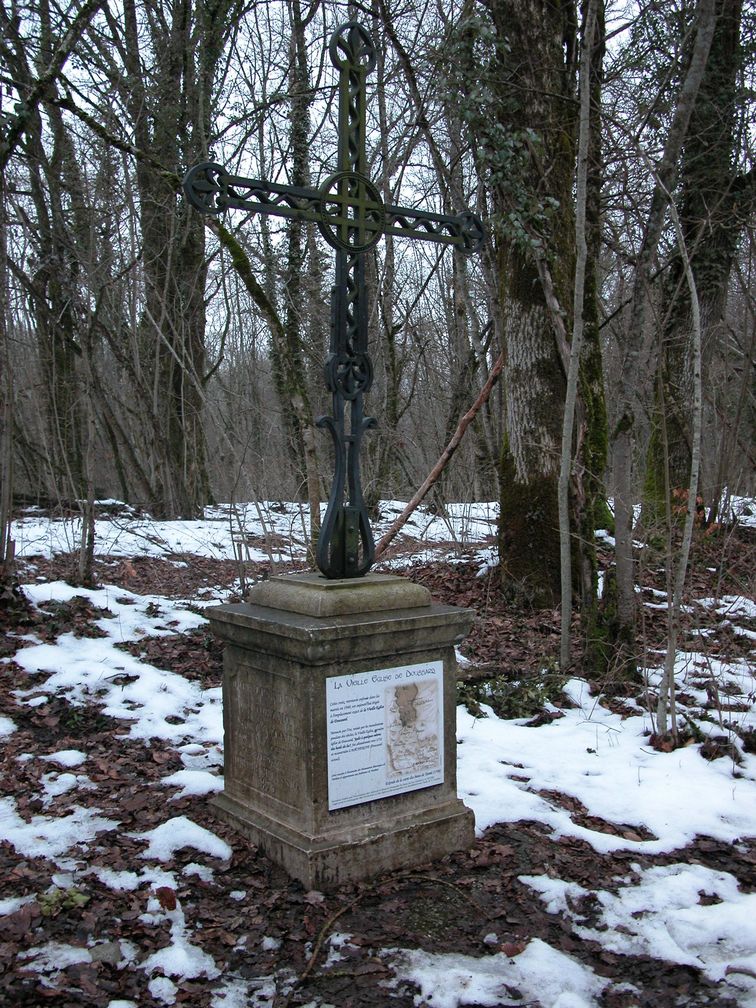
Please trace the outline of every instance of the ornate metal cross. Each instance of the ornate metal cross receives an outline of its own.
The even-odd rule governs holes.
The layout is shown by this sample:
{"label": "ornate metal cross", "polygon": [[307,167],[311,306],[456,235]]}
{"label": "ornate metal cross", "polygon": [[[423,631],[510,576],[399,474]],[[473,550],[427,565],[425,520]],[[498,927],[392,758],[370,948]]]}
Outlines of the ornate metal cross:
{"label": "ornate metal cross", "polygon": [[[418,238],[474,252],[481,247],[485,235],[479,217],[467,211],[454,216],[384,204],[366,169],[366,78],[376,65],[376,50],[370,34],[359,22],[346,22],[335,31],[328,46],[332,62],[339,71],[338,170],[317,189],[284,185],[229,174],[220,164],[206,162],[193,167],[184,178],[183,187],[190,204],[203,213],[216,215],[233,208],[315,222],[326,242],[336,250],[335,284],[332,290],[330,350],[325,366],[325,382],[332,395],[333,415],[320,418],[317,425],[330,431],[335,449],[335,470],[331,493],[319,537],[316,556],[319,569],[328,578],[357,578],[368,572],[374,560],[374,543],[361,487],[359,456],[363,433],[377,422],[364,414],[363,396],[371,387],[373,370],[367,343],[367,302],[365,278],[365,254],[386,234]],[[349,407],[349,433],[344,424]]]}

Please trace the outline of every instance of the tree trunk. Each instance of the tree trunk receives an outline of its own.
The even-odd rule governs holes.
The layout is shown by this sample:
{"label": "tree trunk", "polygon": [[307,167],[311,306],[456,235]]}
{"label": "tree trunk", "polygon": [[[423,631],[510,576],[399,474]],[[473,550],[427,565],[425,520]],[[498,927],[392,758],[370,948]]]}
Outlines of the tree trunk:
{"label": "tree trunk", "polygon": [[578,393],[578,384],[585,326],[585,302],[588,253],[587,222],[588,163],[590,154],[591,118],[591,58],[597,21],[598,0],[588,0],[580,63],[578,148],[576,182],[575,223],[576,255],[573,300],[573,318],[572,335],[562,431],[558,491],[560,546],[561,617],[560,652],[560,668],[566,672],[571,660],[571,640],[573,553],[571,531],[569,494],[573,459],[573,444]]}
{"label": "tree trunk", "polygon": [[573,482],[573,511],[576,530],[575,547],[579,585],[581,631],[584,645],[584,662],[587,668],[599,674],[604,670],[606,660],[605,645],[606,629],[601,624],[601,613],[597,596],[598,580],[595,531],[612,523],[607,504],[605,480],[608,451],[608,424],[603,369],[601,331],[600,268],[602,245],[601,199],[604,173],[603,166],[601,108],[604,79],[603,62],[605,51],[605,20],[603,0],[599,0],[596,10],[595,33],[591,42],[590,79],[590,104],[592,124],[589,137],[586,188],[586,235],[587,251],[583,305],[583,342],[579,383],[579,393],[582,406],[581,443],[576,446],[578,471]]}
{"label": "tree trunk", "polygon": [[[15,549],[12,537],[13,471],[13,388],[9,347],[9,283],[5,179],[5,164],[0,169],[0,604],[14,599]],[[0,92],[0,117],[3,113],[2,92]]]}
{"label": "tree trunk", "polygon": [[[504,590],[524,595],[535,606],[557,606],[560,592],[558,494],[559,450],[566,372],[562,346],[565,306],[571,306],[574,252],[571,196],[575,141],[574,131],[575,15],[574,5],[496,0],[489,7],[499,43],[492,84],[497,88],[496,132],[490,132],[483,156],[487,158],[495,212],[498,218],[498,259],[501,309],[504,314],[504,348],[505,436],[501,464],[501,507],[499,544]],[[498,160],[507,140],[512,154],[506,163]]]}
{"label": "tree trunk", "polygon": [[[153,390],[153,418],[157,425],[152,442],[158,489],[152,508],[165,515],[197,516],[210,498],[203,416],[205,356],[205,291],[206,267],[203,221],[176,192],[172,178],[143,159],[135,167],[139,194],[145,295],[141,323],[142,365],[149,375]],[[199,2],[194,9],[176,4],[168,18],[150,18],[149,46],[146,42],[134,0],[125,0],[123,45],[129,82],[127,101],[137,146],[168,169],[183,168],[207,155],[213,81],[224,43],[233,28],[232,3],[222,3],[212,11]],[[120,34],[120,26],[111,20],[114,33]],[[142,70],[150,66],[150,77]]]}
{"label": "tree trunk", "polygon": [[636,673],[637,665],[635,634],[635,585],[633,556],[634,454],[637,431],[653,391],[654,362],[657,350],[655,335],[647,320],[649,299],[656,255],[677,173],[678,159],[687,134],[693,108],[705,70],[716,21],[715,0],[699,0],[696,17],[697,27],[689,65],[682,83],[661,159],[655,170],[655,182],[641,245],[637,254],[623,368],[623,391],[618,407],[613,448],[615,494],[615,531],[617,606],[613,645],[614,649],[613,665],[618,672]]}
{"label": "tree trunk", "polygon": [[[737,90],[742,61],[740,38],[742,0],[717,0],[715,29],[708,58],[692,114],[681,162],[681,190],[679,213],[700,303],[703,383],[707,387],[709,365],[725,334],[725,319],[728,285],[740,235],[747,219],[737,211],[737,179],[735,174]],[[677,258],[665,283],[665,303],[669,305],[660,365],[662,375],[669,454],[670,483],[673,489],[687,486],[691,459],[690,402],[693,394],[692,353],[692,305],[682,257]],[[660,452],[652,434],[644,499],[644,524],[663,518],[667,506],[660,494]]]}
{"label": "tree trunk", "polygon": [[[678,215],[674,213],[675,228],[690,298],[691,316],[692,382],[691,425],[691,463],[688,478],[688,491],[683,535],[674,573],[672,578],[673,555],[670,548],[667,559],[668,571],[668,636],[664,671],[660,685],[657,709],[657,726],[659,735],[664,736],[668,730],[668,717],[671,718],[670,732],[673,742],[677,744],[677,732],[675,698],[675,667],[677,643],[679,635],[681,607],[696,513],[696,494],[699,476],[702,420],[702,321],[695,279],[685,243],[684,231]],[[670,540],[671,546],[671,524],[668,520]]]}
{"label": "tree trunk", "polygon": [[[307,317],[312,305],[306,283],[307,233],[312,226],[298,220],[291,220],[288,225],[287,249],[284,282],[284,299],[285,307],[281,339],[276,339],[276,331],[272,331],[273,341],[271,346],[274,378],[282,409],[296,475],[298,496],[306,495],[309,504],[311,557],[315,548],[320,527],[320,495],[316,435],[306,378],[307,374],[303,351],[303,334],[307,328]],[[310,123],[309,110],[312,99],[310,88],[304,23],[299,0],[290,3],[291,29],[289,81],[289,132],[291,155],[290,184],[302,187],[309,183],[308,145],[310,141]]]}

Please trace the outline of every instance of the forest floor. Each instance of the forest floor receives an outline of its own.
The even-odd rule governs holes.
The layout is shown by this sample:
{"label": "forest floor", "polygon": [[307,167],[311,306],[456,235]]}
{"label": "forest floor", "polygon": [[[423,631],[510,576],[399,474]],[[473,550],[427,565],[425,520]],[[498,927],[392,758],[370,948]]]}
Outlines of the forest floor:
{"label": "forest floor", "polygon": [[[437,862],[328,892],[308,892],[209,812],[206,797],[222,787],[221,647],[208,632],[203,607],[238,595],[240,570],[228,543],[195,524],[153,526],[142,516],[104,516],[98,524],[97,588],[75,588],[66,582],[76,561],[61,545],[76,533],[61,517],[26,512],[15,526],[24,605],[0,608],[0,745],[4,785],[0,803],[0,1006],[135,1008],[180,1004],[201,1008],[541,1006],[545,1008],[665,1008],[669,1006],[756,1006],[756,530],[748,524],[698,537],[677,665],[680,720],[686,745],[670,752],[654,748],[652,715],[664,646],[666,601],[662,573],[652,557],[643,565],[642,606],[648,662],[644,684],[618,691],[585,676],[578,660],[570,678],[557,675],[558,613],[519,608],[502,600],[491,554],[490,512],[452,538],[430,534],[432,520],[398,544],[388,565],[429,586],[436,600],[476,609],[476,623],[464,646],[457,729],[459,794],[476,814],[475,846]],[[245,578],[271,569],[248,536]],[[271,518],[259,536],[278,535]],[[294,554],[275,567],[293,570]],[[129,538],[138,524],[142,546]]]}

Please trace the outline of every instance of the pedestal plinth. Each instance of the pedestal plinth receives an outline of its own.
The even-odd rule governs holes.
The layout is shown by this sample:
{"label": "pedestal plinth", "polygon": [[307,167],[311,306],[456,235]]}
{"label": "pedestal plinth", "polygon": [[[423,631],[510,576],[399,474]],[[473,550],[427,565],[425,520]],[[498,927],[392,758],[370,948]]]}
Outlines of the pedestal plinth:
{"label": "pedestal plinth", "polygon": [[225,641],[223,694],[225,790],[212,800],[213,809],[307,887],[319,889],[432,860],[473,843],[473,815],[456,796],[456,665],[454,646],[470,629],[473,611],[432,604],[427,590],[402,578],[372,574],[358,580],[331,581],[309,574],[273,578],[254,587],[247,603],[214,607],[207,611],[212,631]]}

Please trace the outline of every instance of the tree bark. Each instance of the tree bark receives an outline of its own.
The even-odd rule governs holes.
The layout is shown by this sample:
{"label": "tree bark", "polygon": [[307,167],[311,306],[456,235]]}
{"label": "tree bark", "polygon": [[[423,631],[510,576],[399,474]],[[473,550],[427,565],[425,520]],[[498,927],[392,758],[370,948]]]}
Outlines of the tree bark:
{"label": "tree bark", "polygon": [[[12,513],[14,478],[13,433],[13,386],[9,348],[9,283],[5,180],[5,166],[0,168],[0,601],[14,598],[13,581],[15,570],[15,548],[12,536]],[[2,113],[2,92],[0,92],[0,116]]]}
{"label": "tree bark", "polygon": [[[504,590],[524,595],[534,606],[556,606],[560,595],[558,495],[559,449],[565,392],[564,305],[571,305],[574,253],[571,195],[574,146],[575,9],[571,3],[553,4],[532,0],[528,3],[494,0],[489,6],[500,47],[496,62],[498,133],[492,133],[483,156],[493,160],[496,170],[489,171],[495,210],[500,219],[498,242],[500,301],[504,315],[504,343],[505,435],[500,472],[501,502],[499,545]],[[514,153],[512,163],[496,165],[497,149],[508,140]]]}

